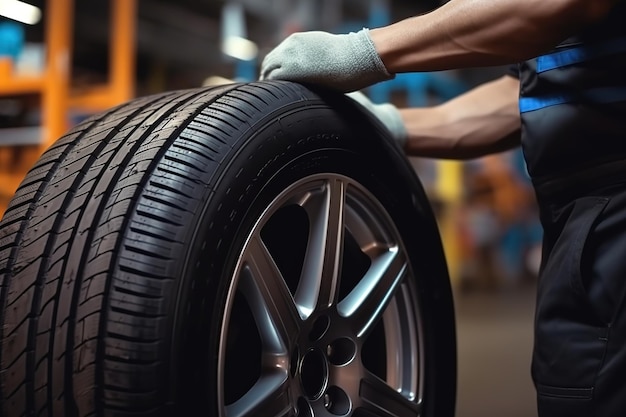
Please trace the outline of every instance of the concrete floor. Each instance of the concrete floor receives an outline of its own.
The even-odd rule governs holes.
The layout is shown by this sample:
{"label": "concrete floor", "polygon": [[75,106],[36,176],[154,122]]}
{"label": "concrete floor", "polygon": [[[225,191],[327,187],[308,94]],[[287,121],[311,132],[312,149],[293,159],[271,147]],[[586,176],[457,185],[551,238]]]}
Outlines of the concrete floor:
{"label": "concrete floor", "polygon": [[457,417],[537,417],[535,395],[530,375],[530,364],[532,344],[532,326],[535,298],[535,285],[527,285],[520,288],[491,292],[483,292],[455,293],[457,323],[458,353],[458,376]]}

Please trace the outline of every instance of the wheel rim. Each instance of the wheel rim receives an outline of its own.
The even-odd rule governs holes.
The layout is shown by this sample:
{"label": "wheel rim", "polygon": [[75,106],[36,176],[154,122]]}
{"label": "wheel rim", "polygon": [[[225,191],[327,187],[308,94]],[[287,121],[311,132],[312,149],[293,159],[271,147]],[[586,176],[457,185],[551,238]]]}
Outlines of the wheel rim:
{"label": "wheel rim", "polygon": [[334,174],[321,174],[302,179],[286,189],[270,204],[254,225],[240,254],[227,297],[221,330],[218,357],[217,393],[219,417],[322,416],[353,416],[364,410],[372,415],[405,417],[420,415],[424,386],[424,349],[414,277],[400,236],[389,215],[372,193],[351,178]]}

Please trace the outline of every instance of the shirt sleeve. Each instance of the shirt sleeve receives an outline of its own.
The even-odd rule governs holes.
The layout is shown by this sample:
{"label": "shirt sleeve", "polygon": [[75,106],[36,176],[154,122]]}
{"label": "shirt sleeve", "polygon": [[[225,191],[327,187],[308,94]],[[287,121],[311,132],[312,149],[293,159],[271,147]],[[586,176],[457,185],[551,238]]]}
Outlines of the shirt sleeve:
{"label": "shirt sleeve", "polygon": [[515,78],[518,79],[520,78],[519,69],[519,65],[517,64],[513,64],[509,66],[506,72],[506,74]]}

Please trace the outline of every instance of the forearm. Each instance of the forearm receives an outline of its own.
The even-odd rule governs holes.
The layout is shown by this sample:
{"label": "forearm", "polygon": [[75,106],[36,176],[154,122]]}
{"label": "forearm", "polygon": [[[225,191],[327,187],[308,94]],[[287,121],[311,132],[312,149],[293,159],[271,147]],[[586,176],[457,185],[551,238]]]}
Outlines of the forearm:
{"label": "forearm", "polygon": [[418,156],[448,159],[469,159],[514,148],[520,144],[520,118],[518,100],[519,81],[508,75],[494,81],[487,83],[436,107],[401,109],[400,112],[407,130],[408,138],[404,150],[408,156]]}
{"label": "forearm", "polygon": [[452,0],[441,7],[427,14],[410,18],[385,27],[371,30],[370,34],[379,55],[390,73],[445,70],[455,68],[488,66],[520,62],[545,52],[581,28],[595,22],[606,14],[617,0]]}

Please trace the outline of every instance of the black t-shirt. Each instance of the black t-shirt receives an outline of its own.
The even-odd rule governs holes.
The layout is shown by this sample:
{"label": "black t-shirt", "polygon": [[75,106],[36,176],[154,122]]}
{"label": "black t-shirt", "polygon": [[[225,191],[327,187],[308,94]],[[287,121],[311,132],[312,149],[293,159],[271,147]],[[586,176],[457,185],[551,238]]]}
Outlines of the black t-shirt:
{"label": "black t-shirt", "polygon": [[506,74],[515,78],[518,79],[520,78],[519,69],[519,64],[513,64],[508,67]]}
{"label": "black t-shirt", "polygon": [[529,173],[533,179],[559,178],[568,176],[584,169],[590,169],[617,160],[626,160],[626,66],[626,3],[621,2],[605,20],[566,40],[546,54],[519,64],[519,72],[510,67],[510,75],[520,78],[520,111],[522,122],[522,145]]}

